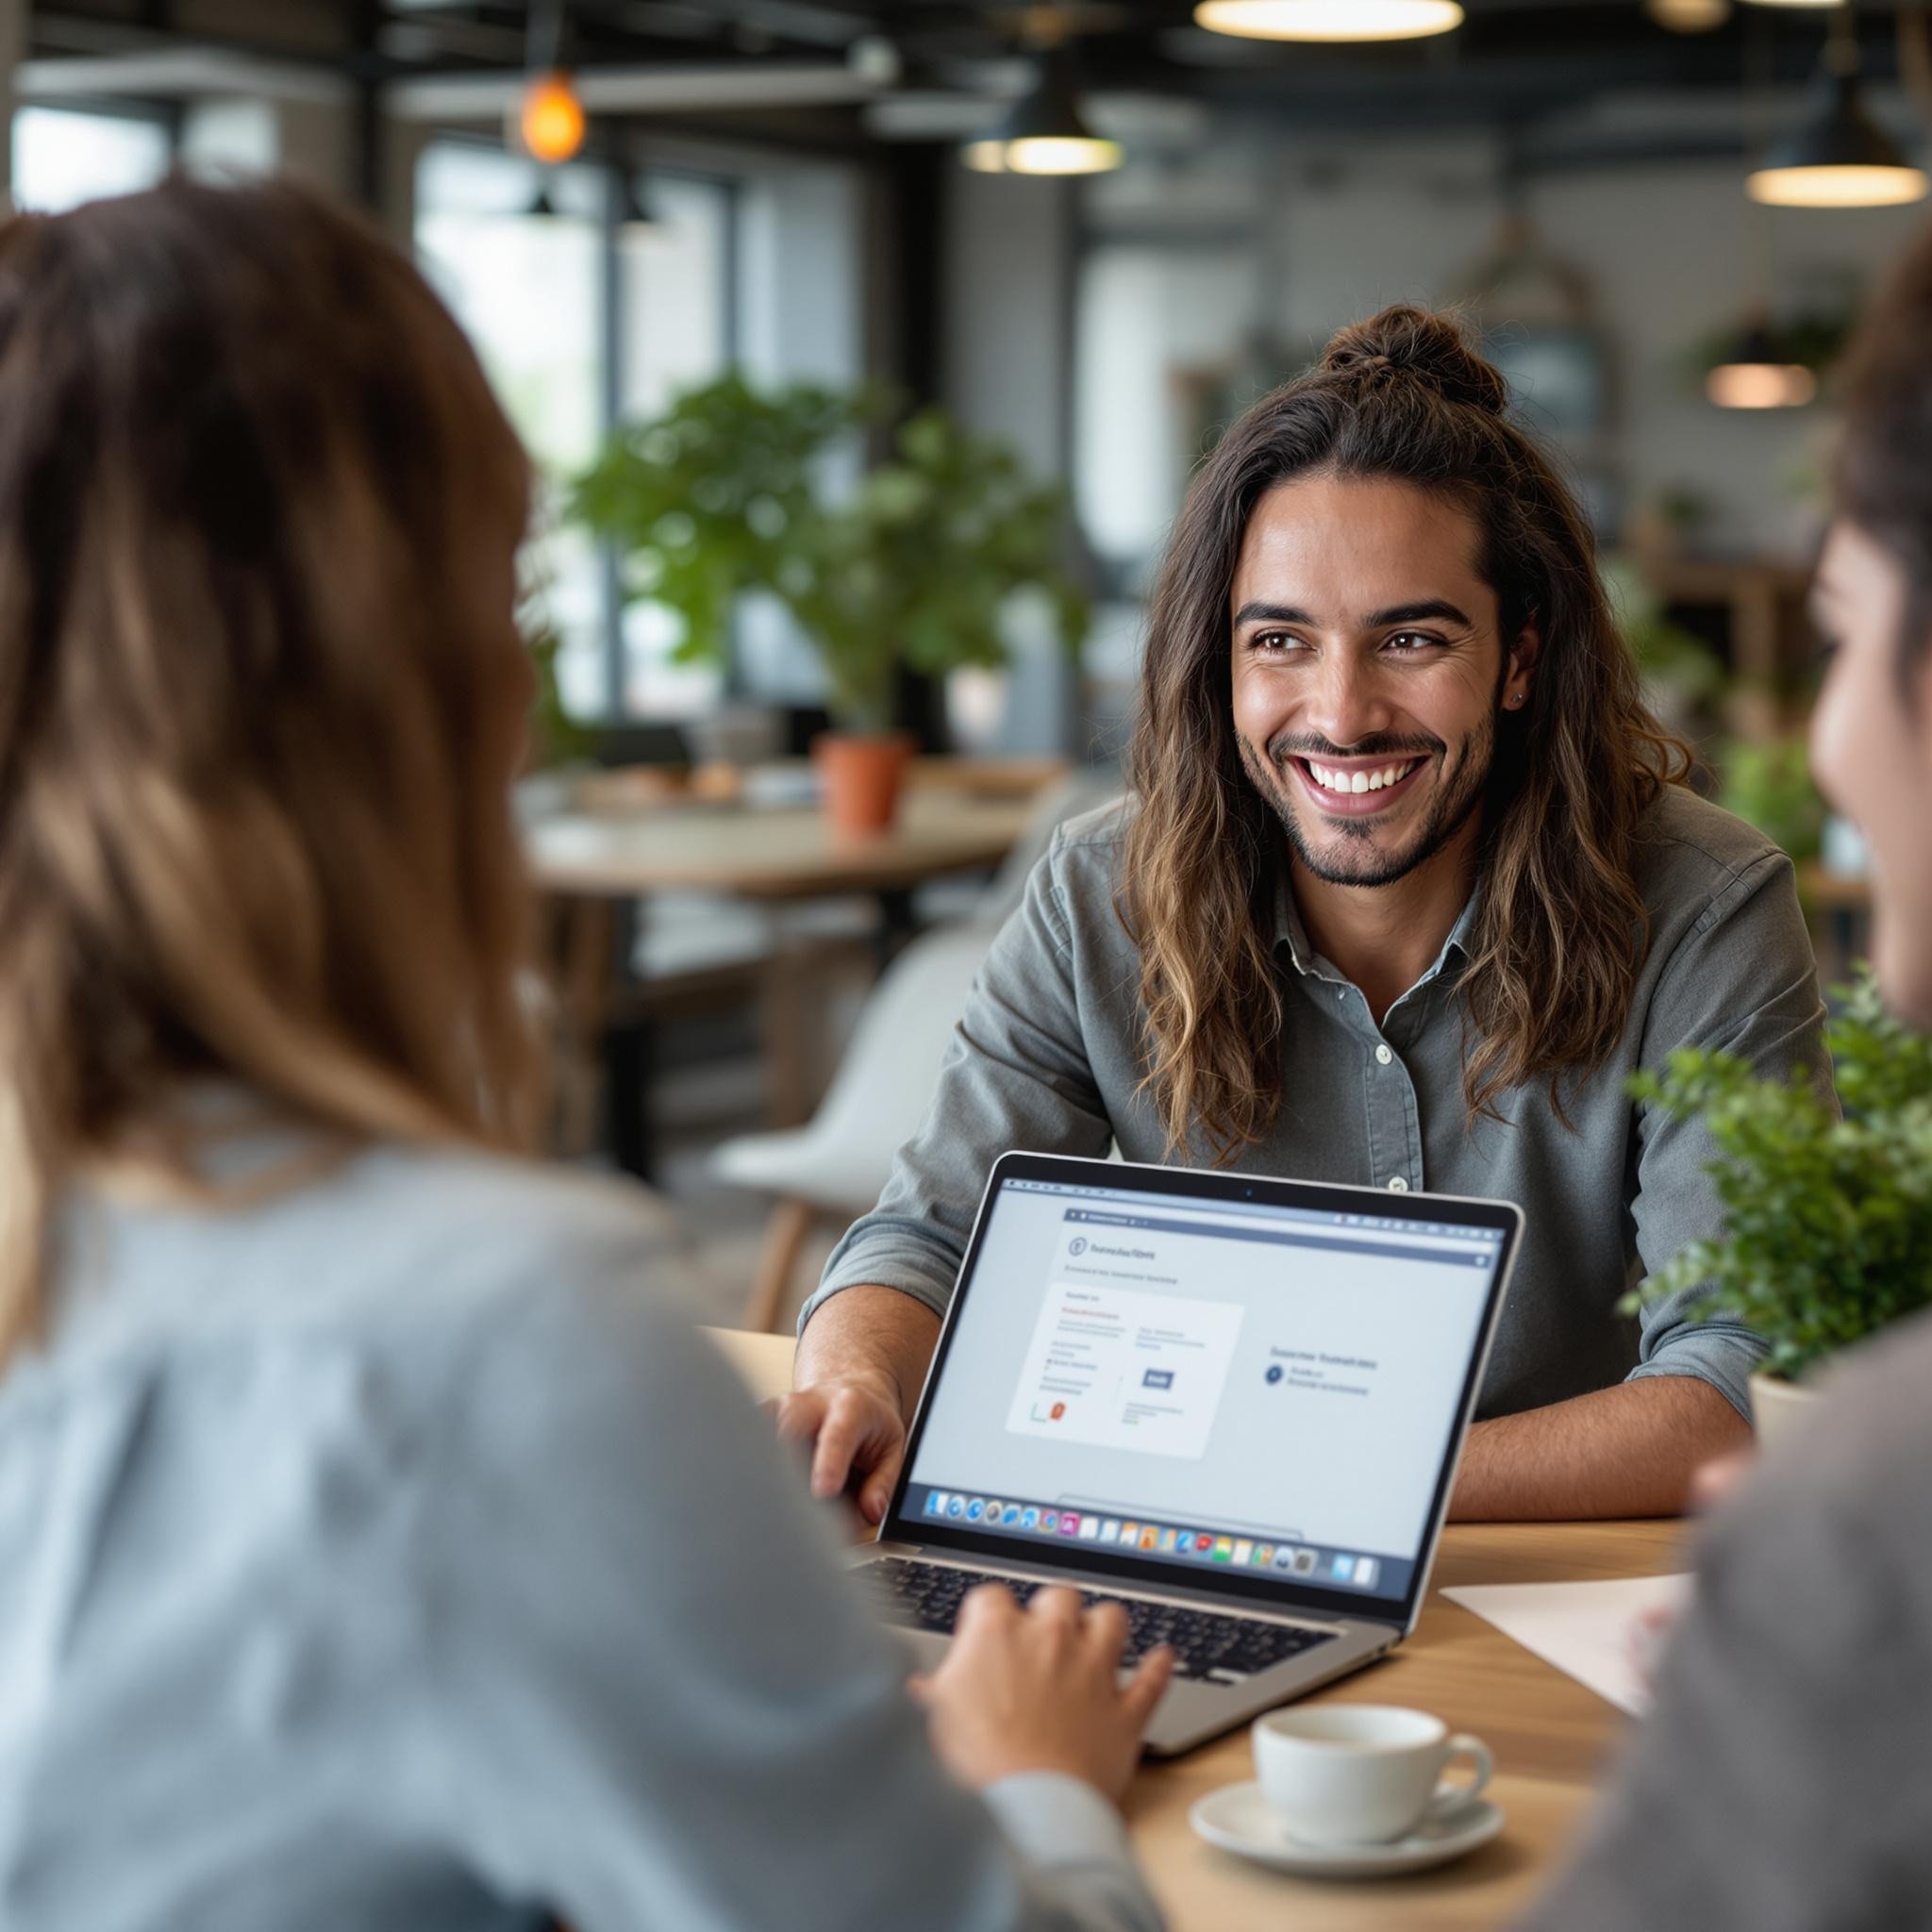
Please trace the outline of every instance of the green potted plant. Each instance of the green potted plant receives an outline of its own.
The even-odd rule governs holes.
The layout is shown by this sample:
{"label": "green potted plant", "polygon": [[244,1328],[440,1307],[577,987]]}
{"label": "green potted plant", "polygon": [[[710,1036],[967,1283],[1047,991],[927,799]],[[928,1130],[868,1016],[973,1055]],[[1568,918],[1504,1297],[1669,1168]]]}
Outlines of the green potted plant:
{"label": "green potted plant", "polygon": [[1003,625],[1009,600],[1029,590],[1049,599],[1063,644],[1075,649],[1087,631],[1088,603],[1062,568],[1067,521],[1064,492],[1032,479],[1006,446],[967,433],[940,409],[924,409],[898,427],[890,458],[842,494],[831,488],[823,456],[837,441],[891,407],[878,389],[841,391],[804,387],[761,394],[735,375],[679,395],[659,418],[621,428],[573,489],[573,512],[624,552],[627,593],[669,608],[685,626],[676,655],[686,660],[722,655],[734,604],[747,591],[774,595],[812,641],[822,660],[835,731],[814,747],[833,821],[845,830],[879,829],[891,822],[911,740],[891,729],[900,667],[936,677],[967,665],[997,667],[1007,660]]}
{"label": "green potted plant", "polygon": [[1618,561],[1604,565],[1601,574],[1624,640],[1639,666],[1647,702],[1671,730],[1695,737],[1697,722],[1713,708],[1725,683],[1724,664],[1702,640],[1668,616],[1662,601],[1635,562]]}
{"label": "green potted plant", "polygon": [[1819,858],[1826,810],[1811,774],[1806,741],[1795,737],[1765,740],[1732,739],[1720,747],[1717,760],[1722,776],[1718,802],[1757,827],[1800,864]]}
{"label": "green potted plant", "polygon": [[1719,1151],[1710,1167],[1725,1214],[1722,1236],[1690,1244],[1625,1301],[1626,1313],[1649,1299],[1690,1291],[1697,1313],[1739,1318],[1768,1342],[1768,1355],[1751,1388],[1760,1438],[1781,1434],[1816,1396],[1811,1385],[1834,1354],[1932,1301],[1932,1042],[1887,1016],[1869,972],[1861,971],[1851,987],[1833,989],[1839,1006],[1825,1031],[1843,1110],[1841,1118],[1804,1070],[1784,1080],[1762,1079],[1744,1062],[1722,1052],[1686,1048],[1671,1055],[1665,1074],[1641,1073],[1630,1084],[1634,1096],[1680,1119],[1702,1120]]}

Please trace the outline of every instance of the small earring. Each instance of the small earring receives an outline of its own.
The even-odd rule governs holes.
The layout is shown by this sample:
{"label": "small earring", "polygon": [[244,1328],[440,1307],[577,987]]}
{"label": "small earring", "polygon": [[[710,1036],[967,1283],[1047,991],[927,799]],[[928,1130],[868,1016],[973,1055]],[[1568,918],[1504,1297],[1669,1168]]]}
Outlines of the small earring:
{"label": "small earring", "polygon": [[1520,708],[1524,701],[1524,693],[1511,693],[1507,702],[1511,708]]}

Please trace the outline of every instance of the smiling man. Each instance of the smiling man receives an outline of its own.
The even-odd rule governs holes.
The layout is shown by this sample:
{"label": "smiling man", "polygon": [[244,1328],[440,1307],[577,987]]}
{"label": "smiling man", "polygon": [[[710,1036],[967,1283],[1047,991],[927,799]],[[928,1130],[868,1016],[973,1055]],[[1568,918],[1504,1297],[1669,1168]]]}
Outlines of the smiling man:
{"label": "smiling man", "polygon": [[1535,445],[1506,419],[1506,385],[1441,317],[1398,308],[1337,336],[1321,368],[1260,402],[1229,430],[1197,479],[1172,540],[1151,612],[1127,805],[1066,827],[985,964],[923,1129],[902,1153],[885,1197],[837,1249],[806,1316],[784,1432],[813,1444],[812,1486],[826,1494],[857,1478],[862,1510],[878,1519],[990,1163],[1006,1148],[1231,1167],[1321,1181],[1509,1198],[1524,1207],[1528,1227],[1454,1501],[1465,1518],[1674,1513],[1697,1463],[1743,1439],[1756,1342],[1741,1329],[1655,1307],[1639,1328],[1615,1312],[1625,1287],[1721,1222],[1702,1133],[1630,1102],[1626,1076],[1681,1045],[1723,1046],[1771,1071],[1822,1063],[1822,1006],[1788,859],[1759,836],[1682,787],[1686,758],[1650,719],[1603,594],[1582,511]]}

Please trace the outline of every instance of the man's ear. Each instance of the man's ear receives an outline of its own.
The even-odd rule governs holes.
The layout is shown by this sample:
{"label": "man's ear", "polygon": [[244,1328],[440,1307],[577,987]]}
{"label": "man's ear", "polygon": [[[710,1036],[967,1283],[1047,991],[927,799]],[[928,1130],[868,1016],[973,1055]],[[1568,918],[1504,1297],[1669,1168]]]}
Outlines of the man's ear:
{"label": "man's ear", "polygon": [[1503,704],[1509,708],[1519,708],[1525,703],[1540,656],[1541,641],[1539,627],[1534,620],[1524,625],[1508,651],[1503,692]]}

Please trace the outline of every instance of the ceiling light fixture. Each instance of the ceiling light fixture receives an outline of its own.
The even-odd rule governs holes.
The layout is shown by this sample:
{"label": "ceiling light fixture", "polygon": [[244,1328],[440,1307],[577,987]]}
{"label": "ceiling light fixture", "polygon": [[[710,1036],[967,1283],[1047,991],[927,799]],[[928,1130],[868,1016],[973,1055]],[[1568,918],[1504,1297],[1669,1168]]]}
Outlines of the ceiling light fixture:
{"label": "ceiling light fixture", "polygon": [[1199,0],[1192,14],[1196,25],[1209,31],[1235,37],[1291,42],[1367,42],[1419,39],[1452,31],[1463,23],[1465,9],[1455,0]]}
{"label": "ceiling light fixture", "polygon": [[572,159],[583,146],[587,124],[584,108],[570,76],[559,70],[534,75],[525,88],[519,105],[517,130],[522,147],[530,157],[547,165],[558,165]]}
{"label": "ceiling light fixture", "polygon": [[1904,205],[1924,198],[1928,179],[1865,111],[1857,90],[1857,44],[1848,6],[1840,8],[1824,56],[1824,96],[1807,122],[1793,134],[1774,146],[1745,182],[1748,194],[1757,202],[1778,207],[1840,208]]}
{"label": "ceiling light fixture", "polygon": [[549,167],[573,159],[583,146],[588,123],[583,104],[564,60],[565,24],[563,0],[531,0],[525,42],[526,83],[511,118],[509,137],[526,155]]}
{"label": "ceiling light fixture", "polygon": [[1018,101],[992,135],[967,143],[961,153],[966,165],[978,172],[1066,176],[1108,172],[1121,166],[1124,157],[1120,143],[1094,134],[1078,108],[1070,70],[1064,55],[1055,48],[1043,56],[1035,86]]}
{"label": "ceiling light fixture", "polygon": [[1757,321],[1743,328],[1727,358],[1707,372],[1705,387],[1707,399],[1718,407],[1734,409],[1768,409],[1804,407],[1815,398],[1818,387],[1816,375],[1808,367],[1781,358],[1765,325]]}
{"label": "ceiling light fixture", "polygon": [[628,171],[619,168],[615,176],[617,186],[616,225],[621,238],[627,242],[646,240],[660,233],[665,225],[650,202],[641,195]]}
{"label": "ceiling light fixture", "polygon": [[1724,25],[1732,12],[1731,0],[1646,0],[1645,11],[1653,22],[1670,31],[1687,34],[1712,31]]}

